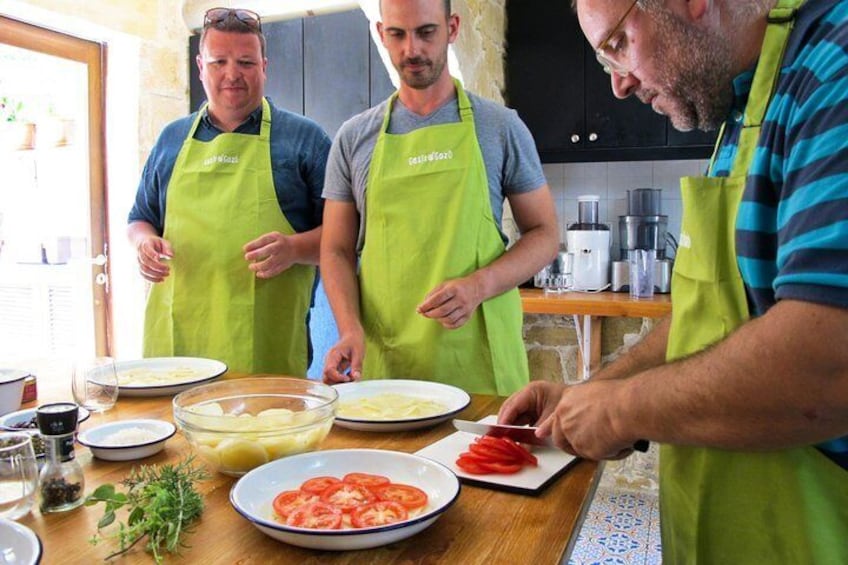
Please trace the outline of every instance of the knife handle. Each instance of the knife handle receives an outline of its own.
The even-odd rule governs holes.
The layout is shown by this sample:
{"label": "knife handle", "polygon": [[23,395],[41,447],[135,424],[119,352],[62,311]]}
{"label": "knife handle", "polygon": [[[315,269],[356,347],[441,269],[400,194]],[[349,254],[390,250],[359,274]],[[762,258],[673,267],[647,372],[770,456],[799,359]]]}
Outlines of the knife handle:
{"label": "knife handle", "polygon": [[650,444],[648,440],[641,439],[634,442],[633,449],[640,452],[647,452]]}

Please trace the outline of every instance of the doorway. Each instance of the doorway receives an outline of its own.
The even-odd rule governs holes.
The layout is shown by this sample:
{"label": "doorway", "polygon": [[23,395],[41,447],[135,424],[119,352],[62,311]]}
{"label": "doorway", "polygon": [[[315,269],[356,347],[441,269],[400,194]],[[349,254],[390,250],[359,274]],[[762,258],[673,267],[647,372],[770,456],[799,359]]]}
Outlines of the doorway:
{"label": "doorway", "polygon": [[7,366],[52,359],[112,354],[111,335],[107,207],[104,146],[104,80],[105,46],[0,16],[0,207],[0,365]]}

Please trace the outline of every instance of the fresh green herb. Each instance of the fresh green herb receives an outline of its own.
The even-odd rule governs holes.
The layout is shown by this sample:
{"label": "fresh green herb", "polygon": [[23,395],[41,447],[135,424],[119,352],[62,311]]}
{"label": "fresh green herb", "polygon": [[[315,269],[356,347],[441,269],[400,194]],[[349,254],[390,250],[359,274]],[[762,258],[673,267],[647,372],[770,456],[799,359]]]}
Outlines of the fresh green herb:
{"label": "fresh green herb", "polygon": [[[203,499],[195,489],[195,483],[209,477],[203,468],[194,468],[192,464],[194,457],[190,456],[176,465],[142,466],[132,469],[129,476],[121,482],[127,492],[118,492],[113,484],[103,484],[86,498],[85,505],[91,506],[101,502],[105,503],[105,511],[98,523],[98,532],[89,540],[93,545],[107,538],[118,539],[119,550],[107,556],[106,560],[123,554],[147,536],[146,549],[151,552],[156,563],[163,563],[162,549],[169,553],[179,553],[180,547],[188,547],[181,538],[183,534],[192,532],[190,525],[198,519],[203,510]],[[125,506],[129,512],[126,523],[119,522],[117,531],[104,535],[100,531],[114,522],[116,518],[115,511]]]}

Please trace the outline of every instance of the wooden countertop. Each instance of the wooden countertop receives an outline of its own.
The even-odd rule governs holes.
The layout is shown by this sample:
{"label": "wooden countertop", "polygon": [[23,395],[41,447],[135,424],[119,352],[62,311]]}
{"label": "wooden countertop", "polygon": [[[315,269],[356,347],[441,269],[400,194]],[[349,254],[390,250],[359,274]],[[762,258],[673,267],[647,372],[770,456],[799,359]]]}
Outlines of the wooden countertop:
{"label": "wooden countertop", "polygon": [[541,289],[520,288],[520,293],[524,313],[536,314],[585,315],[611,317],[638,317],[661,318],[671,313],[671,294],[656,294],[650,299],[633,299],[626,293],[615,293],[607,291],[598,293],[568,292],[558,294],[545,292]]}
{"label": "wooden countertop", "polygon": [[[577,533],[600,476],[600,467],[596,462],[580,461],[538,496],[526,496],[463,484],[459,500],[431,526],[415,536],[388,546],[361,551],[327,552],[299,548],[279,542],[263,534],[233,509],[228,500],[233,478],[218,473],[199,485],[207,507],[194,532],[186,537],[189,548],[184,549],[182,558],[167,557],[166,563],[237,563],[241,564],[290,563],[398,564],[403,563],[514,563],[559,564]],[[88,542],[103,511],[103,504],[92,507],[80,507],[69,512],[42,515],[36,507],[18,521],[33,529],[40,537],[44,547],[43,563],[97,563],[116,548],[110,542],[92,546]],[[388,433],[355,431],[334,427],[321,449],[364,447],[413,452],[455,431],[447,421],[431,429]],[[94,459],[87,448],[77,444],[76,455],[84,471],[86,495],[105,482],[116,484],[126,476],[133,465],[171,463],[179,460],[191,449],[179,431],[159,454],[139,461],[110,462]],[[156,418],[172,421],[171,397],[152,398],[120,398],[115,408],[104,414],[96,414],[80,426],[84,428],[111,421],[130,418]],[[475,420],[497,412],[504,398],[474,395],[471,404],[458,417]],[[39,404],[69,398],[69,385],[54,386],[39,381]],[[138,548],[115,563],[153,563],[153,558]]]}

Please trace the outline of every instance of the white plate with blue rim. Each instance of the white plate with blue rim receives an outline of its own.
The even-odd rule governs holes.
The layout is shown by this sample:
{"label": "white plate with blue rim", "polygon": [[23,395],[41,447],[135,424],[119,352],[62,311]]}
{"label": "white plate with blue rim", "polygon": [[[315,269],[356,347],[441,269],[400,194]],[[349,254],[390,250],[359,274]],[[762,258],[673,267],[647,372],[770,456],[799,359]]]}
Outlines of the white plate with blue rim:
{"label": "white plate with blue rim", "polygon": [[119,397],[144,397],[173,395],[200,384],[211,382],[227,372],[227,365],[223,362],[211,359],[188,357],[155,357],[135,360],[117,361],[115,365],[118,378]]}
{"label": "white plate with blue rim", "polygon": [[0,563],[4,564],[25,565],[36,565],[40,563],[43,551],[40,539],[36,533],[26,526],[5,518],[0,518],[0,547],[2,551],[0,555]]}
{"label": "white plate with blue rim", "polygon": [[434,426],[451,418],[466,408],[470,403],[470,395],[458,387],[430,381],[395,379],[377,379],[338,384],[333,386],[340,395],[334,423],[340,427],[356,430],[386,432],[412,430]]}
{"label": "white plate with blue rim", "polygon": [[112,422],[97,426],[79,433],[76,439],[79,443],[89,448],[93,455],[99,459],[113,461],[127,461],[151,456],[164,449],[166,441],[176,433],[175,425],[167,421],[152,419],[132,419]]}
{"label": "white plate with blue rim", "polygon": [[[386,545],[408,538],[431,526],[459,497],[461,487],[457,476],[442,464],[417,455],[394,451],[371,449],[342,449],[311,452],[274,460],[250,471],[235,483],[230,492],[230,501],[235,510],[266,535],[283,542],[305,548],[336,551],[365,549]],[[410,485],[423,490],[427,495],[427,504],[404,520],[384,525],[361,528],[343,526],[339,529],[311,529],[287,525],[274,515],[273,500],[283,491],[297,490],[304,482],[312,478],[329,476],[341,479],[348,473],[374,473],[375,469],[392,482]]]}

